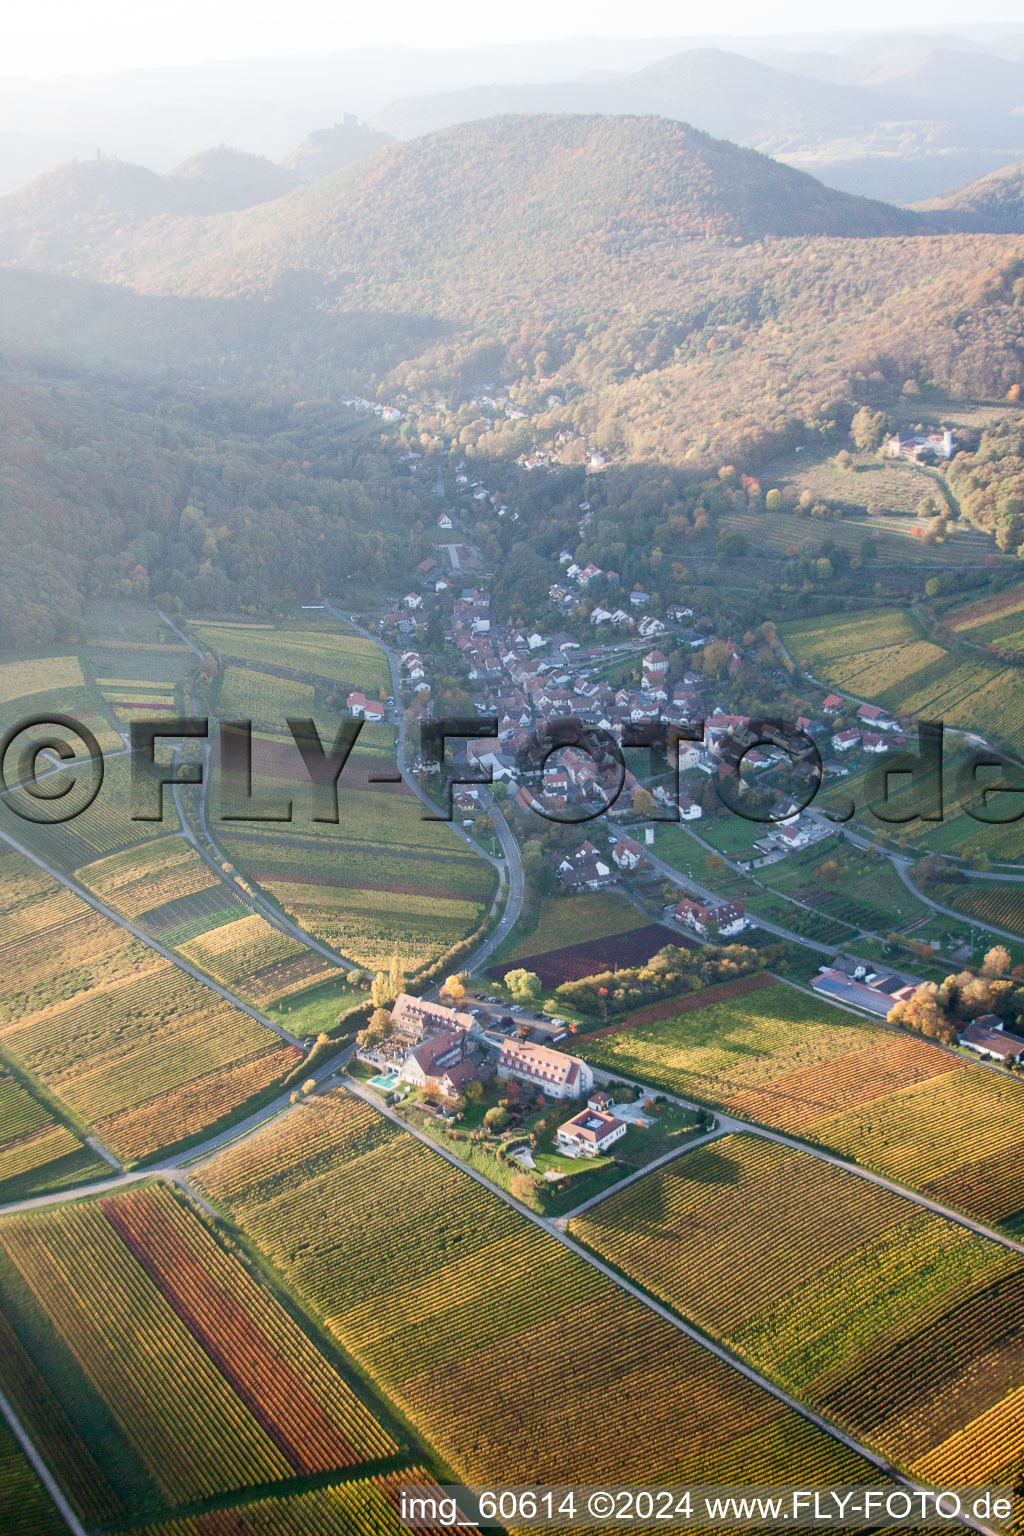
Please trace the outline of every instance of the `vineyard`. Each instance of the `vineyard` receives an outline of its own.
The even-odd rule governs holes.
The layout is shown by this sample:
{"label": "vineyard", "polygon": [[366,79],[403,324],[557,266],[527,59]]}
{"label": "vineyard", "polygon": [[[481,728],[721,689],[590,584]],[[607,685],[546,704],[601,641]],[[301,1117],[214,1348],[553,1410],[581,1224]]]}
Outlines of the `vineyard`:
{"label": "vineyard", "polygon": [[340,825],[275,830],[274,836],[239,833],[222,839],[227,855],[285,909],[304,929],[360,965],[375,968],[398,952],[408,972],[430,962],[478,927],[493,889],[493,870],[460,843],[448,826],[422,819],[422,806],[410,795],[344,787],[343,778],[339,795]]}
{"label": "vineyard", "polygon": [[188,626],[197,643],[218,656],[288,669],[302,677],[316,677],[362,691],[375,698],[382,687],[389,687],[390,679],[386,660],[375,642],[348,634],[326,632],[322,630],[276,629],[269,625],[194,623]]}
{"label": "vineyard", "polygon": [[311,714],[315,692],[311,685],[279,678],[273,675],[237,666],[228,666],[224,672],[219,701],[219,712],[223,718],[258,721],[283,729],[288,716]]}
{"label": "vineyard", "polygon": [[1021,594],[1019,586],[1015,584],[1006,590],[958,608],[945,619],[951,630],[959,637],[975,645],[995,647],[1004,652],[1024,653],[1024,598]]}
{"label": "vineyard", "polygon": [[[462,1478],[474,1484],[500,1473],[508,1482],[545,1482],[565,1478],[566,1433],[572,1433],[573,1475],[581,1480],[788,1480],[863,1476],[860,1461],[660,1319],[544,1232],[356,1100],[337,1094],[307,1104],[205,1167],[198,1178],[206,1196],[224,1208]],[[643,1420],[643,1436],[623,1435],[622,1424]]]}
{"label": "vineyard", "polygon": [[631,1027],[629,1015],[614,1033],[586,1040],[585,1055],[596,1065],[719,1106],[736,1115],[808,1139],[991,1225],[1012,1219],[1024,1208],[1024,1195],[1014,1171],[1024,1153],[1024,1083],[966,1062],[922,1040],[851,1020],[851,1016],[781,984],[752,995]]}
{"label": "vineyard", "polygon": [[179,951],[184,957],[250,1002],[263,1006],[293,992],[337,974],[337,968],[321,956],[274,927],[258,914],[251,914],[215,928],[179,946]]}
{"label": "vineyard", "polygon": [[122,1158],[134,1159],[192,1136],[284,1076],[294,1063],[294,1052],[259,1024],[89,907],[16,854],[0,854],[0,913],[10,912],[14,934],[0,945],[0,1043],[6,1052],[81,1118]]}
{"label": "vineyard", "polygon": [[40,659],[12,661],[0,664],[0,705],[6,705],[29,695],[81,688],[84,682],[81,667],[76,656],[57,656]]}
{"label": "vineyard", "polygon": [[[230,1509],[172,1520],[147,1529],[145,1536],[352,1536],[402,1536],[409,1528],[398,1516],[402,1489],[438,1493],[438,1484],[421,1467],[411,1467],[406,1470],[294,1494],[268,1498]],[[417,1522],[416,1529],[425,1536],[442,1536],[442,1531],[450,1533],[452,1527],[431,1527]]]}
{"label": "vineyard", "polygon": [[[397,1445],[281,1306],[217,1243],[196,1215],[163,1187],[143,1187],[119,1198],[5,1219],[0,1225],[0,1248],[91,1388],[98,1393],[127,1445],[157,1485],[167,1505],[346,1467],[392,1455]],[[108,1499],[74,1433],[59,1467],[75,1499]],[[46,1376],[46,1362],[31,1367]],[[89,1474],[84,1494],[79,1480]]]}
{"label": "vineyard", "polygon": [[1000,884],[996,882],[975,880],[958,889],[950,904],[967,917],[998,926],[1012,933],[1016,933],[1024,937],[1024,888],[1019,884]]}
{"label": "vineyard", "polygon": [[60,1122],[23,1087],[0,1068],[0,1202],[53,1191],[105,1172],[108,1166],[87,1147],[76,1134]]}
{"label": "vineyard", "polygon": [[[572,1222],[571,1232],[637,1282],[888,1457],[932,1481],[1010,1473],[1020,1474],[1024,1392],[1018,1392],[1012,1413],[1002,1400],[1019,1383],[1023,1336],[1024,1258],[891,1194],[802,1153],[749,1137],[729,1136],[676,1161]],[[957,1459],[956,1446],[967,1439],[971,1457]]]}
{"label": "vineyard", "polygon": [[0,1536],[24,1536],[30,1531],[33,1536],[66,1536],[67,1526],[47,1495],[5,1420],[0,1419],[0,1483],[4,1496],[0,1503]]}
{"label": "vineyard", "polygon": [[209,889],[222,889],[221,882],[196,851],[178,835],[157,838],[148,844],[94,862],[76,871],[76,878],[102,900],[132,920],[153,909]]}
{"label": "vineyard", "polygon": [[779,632],[795,661],[813,675],[818,682],[868,700],[895,714],[940,719],[948,726],[992,734],[1013,742],[1024,724],[1024,708],[1017,669],[980,657],[962,657],[920,637],[908,615],[898,609],[876,613],[800,621],[783,626]]}

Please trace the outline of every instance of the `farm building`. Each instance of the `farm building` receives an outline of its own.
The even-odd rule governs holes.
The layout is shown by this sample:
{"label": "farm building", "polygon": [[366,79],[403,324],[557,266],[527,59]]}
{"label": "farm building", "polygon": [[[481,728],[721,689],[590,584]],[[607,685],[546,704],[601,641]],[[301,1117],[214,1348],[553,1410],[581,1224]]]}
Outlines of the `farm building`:
{"label": "farm building", "polygon": [[678,920],[704,937],[713,928],[719,935],[728,937],[740,932],[747,926],[745,906],[741,901],[723,902],[714,906],[684,898],[675,906],[675,914]]}
{"label": "farm building", "polygon": [[452,1069],[465,1061],[471,1046],[469,1034],[461,1029],[437,1035],[424,1041],[406,1056],[399,1073],[400,1080],[422,1088],[428,1081],[440,1079],[448,1069]]}
{"label": "farm building", "polygon": [[1024,1040],[1005,1031],[1003,1023],[996,1015],[991,1013],[982,1016],[970,1023],[959,1035],[959,1043],[984,1057],[1010,1064],[1024,1058]]}

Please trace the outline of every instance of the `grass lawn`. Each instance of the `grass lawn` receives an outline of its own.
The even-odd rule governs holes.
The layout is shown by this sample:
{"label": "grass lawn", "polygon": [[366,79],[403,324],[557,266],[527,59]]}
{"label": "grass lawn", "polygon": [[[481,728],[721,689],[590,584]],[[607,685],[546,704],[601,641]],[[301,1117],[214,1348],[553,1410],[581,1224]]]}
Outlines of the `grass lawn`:
{"label": "grass lawn", "polygon": [[304,1037],[329,1032],[337,1026],[338,1016],[345,1009],[370,1000],[369,989],[353,987],[347,980],[347,973],[340,973],[338,977],[288,997],[265,1008],[266,1015],[296,1034]]}

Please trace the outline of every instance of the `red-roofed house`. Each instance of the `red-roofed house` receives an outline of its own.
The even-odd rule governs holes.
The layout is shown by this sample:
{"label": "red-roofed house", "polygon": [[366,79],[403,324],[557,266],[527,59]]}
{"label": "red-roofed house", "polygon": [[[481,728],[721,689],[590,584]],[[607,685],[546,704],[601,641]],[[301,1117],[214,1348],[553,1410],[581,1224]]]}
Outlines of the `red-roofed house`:
{"label": "red-roofed house", "polygon": [[502,1048],[497,1061],[498,1076],[502,1078],[512,1077],[527,1083],[553,1098],[576,1098],[590,1093],[593,1087],[593,1072],[584,1061],[548,1047],[526,1041],[522,1042],[508,1039]]}
{"label": "red-roofed house", "polygon": [[604,1152],[616,1141],[626,1134],[628,1123],[608,1113],[588,1108],[561,1125],[557,1131],[556,1140],[560,1152],[570,1156],[595,1156]]}

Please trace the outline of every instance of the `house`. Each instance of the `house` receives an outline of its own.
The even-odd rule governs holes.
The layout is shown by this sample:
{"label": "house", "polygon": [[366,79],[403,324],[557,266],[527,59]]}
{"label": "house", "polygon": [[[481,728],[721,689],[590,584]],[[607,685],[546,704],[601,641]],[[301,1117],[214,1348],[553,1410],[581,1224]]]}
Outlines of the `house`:
{"label": "house", "polygon": [[843,712],[844,707],[844,700],[839,696],[833,693],[829,693],[823,701],[822,707],[825,712],[833,714],[838,714]]}
{"label": "house", "polygon": [[348,694],[346,702],[350,711],[354,716],[363,718],[369,721],[381,721],[384,717],[384,707],[376,701],[368,700],[361,691],[354,690]]}
{"label": "house", "polygon": [[598,1089],[589,1096],[587,1102],[588,1108],[604,1113],[614,1107],[614,1095],[606,1090]]}
{"label": "house", "polygon": [[390,1011],[395,1028],[395,1036],[411,1044],[417,1044],[432,1033],[461,1031],[467,1032],[473,1028],[475,1022],[471,1014],[408,994],[399,993]]}
{"label": "house", "polygon": [[460,1096],[469,1082],[480,1081],[481,1075],[479,1064],[469,1059],[464,1059],[445,1069],[436,1080],[439,1090],[445,1098],[454,1099]]}
{"label": "house", "polygon": [[505,1040],[498,1057],[497,1068],[499,1078],[517,1078],[553,1098],[576,1098],[590,1093],[593,1087],[593,1072],[583,1060],[529,1041]]}
{"label": "house", "polygon": [[627,837],[617,841],[612,850],[612,859],[619,868],[632,870],[636,868],[642,856],[642,847],[634,840]]}
{"label": "house", "polygon": [[775,834],[781,846],[793,850],[804,848],[811,842],[811,838],[807,830],[797,825],[782,823],[777,828]]}
{"label": "house", "polygon": [[869,704],[862,704],[858,710],[858,717],[866,724],[874,726],[877,730],[896,731],[900,728],[898,722],[890,718],[877,706]]}
{"label": "house", "polygon": [[570,1156],[596,1156],[603,1153],[626,1133],[628,1126],[626,1122],[609,1113],[592,1109],[588,1107],[559,1127],[556,1136],[556,1143],[559,1151]]}
{"label": "house", "polygon": [[603,574],[602,569],[591,563],[590,563],[580,571],[578,577],[578,584],[585,587]]}
{"label": "house", "polygon": [[703,810],[700,804],[694,801],[686,794],[680,793],[678,800],[678,806],[680,819],[690,821],[700,819],[703,815]]}
{"label": "house", "polygon": [[838,751],[848,751],[857,745],[861,739],[860,733],[852,728],[832,735],[831,739],[833,748]]}
{"label": "house", "polygon": [[668,658],[658,649],[654,649],[642,657],[642,665],[644,673],[663,680],[668,670]]}
{"label": "house", "polygon": [[647,605],[650,601],[650,595],[641,589],[634,589],[629,596],[630,604],[635,607],[641,607]]}
{"label": "house", "polygon": [[889,743],[883,735],[865,732],[862,737],[862,745],[865,751],[875,754],[879,754],[887,752],[889,748]]}
{"label": "house", "polygon": [[406,607],[411,610],[419,609],[422,605],[422,598],[419,594],[410,592],[404,596],[403,602]]}
{"label": "house", "polygon": [[408,1054],[399,1072],[399,1079],[416,1087],[424,1087],[429,1081],[439,1079],[446,1069],[453,1068],[469,1055],[470,1043],[468,1033],[461,1029],[428,1037]]}
{"label": "house", "polygon": [[1013,1064],[1024,1057],[1024,1040],[1007,1032],[998,1016],[990,1013],[975,1019],[958,1035],[959,1043],[974,1051],[985,1058],[999,1060],[1005,1065]]}
{"label": "house", "polygon": [[437,526],[444,530],[450,530],[454,527],[452,519],[447,512],[442,512],[437,519]]}
{"label": "house", "polygon": [[684,898],[675,906],[675,914],[678,920],[703,936],[714,928],[720,937],[729,937],[742,931],[747,925],[744,903],[737,901],[720,903],[714,906]]}

